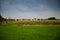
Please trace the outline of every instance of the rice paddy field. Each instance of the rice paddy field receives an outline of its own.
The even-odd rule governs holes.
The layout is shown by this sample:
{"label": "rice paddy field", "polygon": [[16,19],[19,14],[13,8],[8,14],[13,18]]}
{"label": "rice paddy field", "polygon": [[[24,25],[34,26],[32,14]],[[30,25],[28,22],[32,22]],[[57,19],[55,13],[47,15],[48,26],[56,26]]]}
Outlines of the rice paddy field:
{"label": "rice paddy field", "polygon": [[[60,25],[30,25],[32,26],[28,25],[30,26],[17,25],[4,24],[2,25],[0,25],[0,40],[60,40]],[[12,23],[12,22],[11,21],[11,23]]]}

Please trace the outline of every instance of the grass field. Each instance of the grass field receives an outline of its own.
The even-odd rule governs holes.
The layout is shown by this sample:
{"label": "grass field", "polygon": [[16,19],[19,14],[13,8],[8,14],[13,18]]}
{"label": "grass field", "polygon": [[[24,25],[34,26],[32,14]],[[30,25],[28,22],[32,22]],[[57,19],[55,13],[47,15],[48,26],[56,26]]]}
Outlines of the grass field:
{"label": "grass field", "polygon": [[17,26],[5,25],[0,25],[0,40],[59,40],[60,36],[60,31],[59,33],[60,29],[60,24],[59,26],[57,25],[49,25],[51,26],[46,25],[42,26],[43,25],[39,26]]}

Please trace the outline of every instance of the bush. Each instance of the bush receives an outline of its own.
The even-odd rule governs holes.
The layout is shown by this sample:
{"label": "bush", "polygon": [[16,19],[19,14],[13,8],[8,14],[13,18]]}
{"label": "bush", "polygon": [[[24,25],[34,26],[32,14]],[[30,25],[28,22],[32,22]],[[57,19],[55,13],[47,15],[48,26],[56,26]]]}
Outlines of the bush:
{"label": "bush", "polygon": [[56,20],[56,18],[55,17],[52,17],[48,18],[48,20]]}

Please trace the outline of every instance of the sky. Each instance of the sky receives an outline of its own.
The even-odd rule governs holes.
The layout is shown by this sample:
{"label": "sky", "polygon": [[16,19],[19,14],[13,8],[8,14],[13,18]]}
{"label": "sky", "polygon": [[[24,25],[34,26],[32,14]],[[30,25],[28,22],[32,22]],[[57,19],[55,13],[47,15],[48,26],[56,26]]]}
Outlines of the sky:
{"label": "sky", "polygon": [[45,19],[51,17],[57,17],[55,18],[60,19],[60,0],[0,0],[0,9],[1,15],[5,18],[10,18],[8,17],[15,19],[19,19],[28,18],[26,19],[36,18]]}

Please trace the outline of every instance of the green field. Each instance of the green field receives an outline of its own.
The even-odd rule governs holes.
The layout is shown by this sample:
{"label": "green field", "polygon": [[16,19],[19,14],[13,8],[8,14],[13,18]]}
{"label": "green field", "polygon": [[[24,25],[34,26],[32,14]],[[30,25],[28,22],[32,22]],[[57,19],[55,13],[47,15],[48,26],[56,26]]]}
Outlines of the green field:
{"label": "green field", "polygon": [[60,35],[59,37],[59,35],[60,31],[59,33],[60,28],[60,24],[59,26],[57,25],[49,25],[51,26],[46,25],[42,26],[43,25],[39,26],[17,26],[5,25],[0,25],[0,40],[59,40]]}

